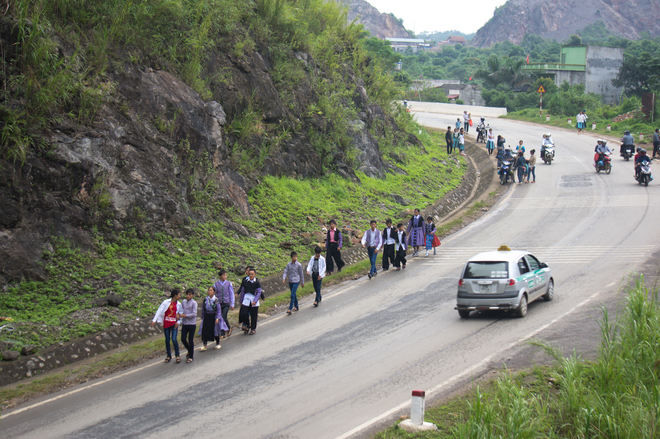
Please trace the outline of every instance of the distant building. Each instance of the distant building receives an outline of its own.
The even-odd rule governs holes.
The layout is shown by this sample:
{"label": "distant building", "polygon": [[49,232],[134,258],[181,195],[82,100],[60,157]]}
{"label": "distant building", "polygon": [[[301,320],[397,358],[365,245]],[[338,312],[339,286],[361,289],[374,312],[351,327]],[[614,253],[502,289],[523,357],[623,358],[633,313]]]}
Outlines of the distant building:
{"label": "distant building", "polygon": [[570,85],[583,84],[587,93],[591,92],[602,95],[603,102],[607,104],[618,104],[622,93],[623,89],[612,85],[612,80],[616,77],[623,62],[623,49],[597,46],[579,45],[581,46],[561,46],[560,63],[529,63],[522,67],[526,71],[552,77],[558,86],[567,81]]}
{"label": "distant building", "polygon": [[386,40],[390,42],[391,46],[395,52],[405,52],[409,46],[412,50],[414,54],[419,50],[424,50],[431,46],[422,39],[400,38],[386,38]]}
{"label": "distant building", "polygon": [[465,105],[471,105],[484,106],[485,102],[481,95],[480,89],[471,84],[446,84],[439,87],[444,89],[448,99],[453,100],[459,99],[464,102]]}
{"label": "distant building", "polygon": [[468,42],[464,37],[460,36],[449,36],[446,40],[438,42],[438,46],[447,45],[452,45],[459,44],[466,45]]}
{"label": "distant building", "polygon": [[446,41],[447,44],[456,44],[456,43],[464,45],[467,44],[467,40],[464,37],[460,36],[449,36]]}

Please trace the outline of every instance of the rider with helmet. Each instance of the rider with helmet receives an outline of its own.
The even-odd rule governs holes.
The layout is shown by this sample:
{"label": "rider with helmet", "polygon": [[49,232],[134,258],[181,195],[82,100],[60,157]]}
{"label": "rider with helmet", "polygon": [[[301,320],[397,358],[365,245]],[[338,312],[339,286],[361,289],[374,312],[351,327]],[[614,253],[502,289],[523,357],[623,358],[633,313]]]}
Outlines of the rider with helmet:
{"label": "rider with helmet", "polygon": [[613,153],[607,145],[607,140],[602,139],[598,139],[597,141],[597,145],[595,149],[595,163],[594,165],[595,167],[597,162],[605,159],[605,155]]}
{"label": "rider with helmet", "polygon": [[547,134],[543,134],[543,139],[540,152],[540,157],[543,161],[545,158],[546,146],[554,146],[554,142],[553,142],[551,133],[545,133]]}
{"label": "rider with helmet", "polygon": [[644,163],[650,163],[652,159],[646,154],[646,150],[642,148],[639,148],[639,152],[640,153],[635,156],[635,178],[638,179],[641,166]]}
{"label": "rider with helmet", "polygon": [[622,156],[625,150],[630,149],[632,152],[634,149],[634,139],[632,135],[631,134],[630,130],[625,130],[624,135],[622,139],[622,144],[620,148],[620,153]]}

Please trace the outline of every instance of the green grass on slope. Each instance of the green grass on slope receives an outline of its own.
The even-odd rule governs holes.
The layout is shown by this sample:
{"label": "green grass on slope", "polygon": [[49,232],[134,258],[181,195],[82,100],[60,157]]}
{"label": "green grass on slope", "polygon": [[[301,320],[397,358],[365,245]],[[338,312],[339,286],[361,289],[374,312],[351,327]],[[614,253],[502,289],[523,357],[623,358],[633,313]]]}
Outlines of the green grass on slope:
{"label": "green grass on slope", "polygon": [[[48,280],[44,282],[24,282],[0,295],[0,308],[3,316],[12,317],[14,330],[2,333],[2,339],[20,346],[26,344],[45,346],[83,336],[108,327],[113,322],[136,317],[152,316],[161,300],[165,298],[163,292],[173,287],[191,287],[201,291],[210,286],[218,271],[211,266],[217,261],[230,271],[230,280],[237,281],[239,277],[236,272],[249,264],[256,266],[261,277],[281,271],[287,262],[289,250],[279,247],[282,242],[291,242],[303,261],[312,254],[312,246],[303,244],[302,232],[320,232],[323,222],[336,217],[340,227],[351,226],[357,229],[367,229],[370,219],[384,220],[389,217],[397,221],[404,209],[423,208],[459,185],[467,166],[461,157],[459,163],[449,160],[439,146],[441,138],[438,134],[423,135],[427,153],[413,147],[396,149],[396,153],[405,163],[398,165],[406,174],[389,174],[382,180],[359,174],[360,182],[345,180],[333,175],[313,180],[267,177],[248,195],[255,212],[250,219],[243,219],[236,213],[233,220],[245,226],[250,233],[248,237],[241,236],[221,222],[198,223],[181,229],[181,238],[159,233],[140,238],[135,230],[129,227],[112,242],[106,241],[97,233],[94,251],[86,252],[73,247],[64,240],[54,241],[54,252],[46,255]],[[105,296],[109,292],[118,293],[124,300],[119,309],[92,306],[93,298]],[[406,206],[397,205],[391,194],[400,195],[410,203]]]}
{"label": "green grass on slope", "polygon": [[377,439],[414,438],[620,438],[651,439],[660,436],[660,304],[657,290],[651,293],[640,279],[627,298],[627,305],[620,320],[613,324],[604,308],[601,322],[602,338],[599,356],[594,362],[586,362],[576,355],[565,358],[551,347],[538,343],[556,360],[553,367],[539,367],[515,374],[505,371],[501,377],[443,405],[427,410],[425,420],[437,424],[439,431],[414,435],[406,433],[394,426],[376,435]]}

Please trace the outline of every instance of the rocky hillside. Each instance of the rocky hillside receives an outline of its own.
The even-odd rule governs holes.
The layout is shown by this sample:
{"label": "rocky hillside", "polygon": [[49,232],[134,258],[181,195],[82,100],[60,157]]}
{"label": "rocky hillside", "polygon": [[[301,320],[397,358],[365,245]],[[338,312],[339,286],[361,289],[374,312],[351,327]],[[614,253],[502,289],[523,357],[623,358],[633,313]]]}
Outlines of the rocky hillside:
{"label": "rocky hillside", "polygon": [[358,23],[363,24],[365,28],[371,33],[371,36],[383,39],[386,38],[411,38],[412,36],[392,15],[380,12],[368,2],[364,0],[337,0],[341,3],[348,7],[348,17],[349,21],[357,20]]}
{"label": "rocky hillside", "polygon": [[495,43],[505,41],[520,43],[525,34],[533,34],[562,41],[586,27],[599,21],[603,21],[610,33],[632,39],[638,38],[642,32],[648,31],[651,36],[660,36],[660,2],[653,0],[558,0],[554,1],[536,0],[510,0],[495,11],[494,15],[477,33],[470,42],[477,47],[487,47]]}
{"label": "rocky hillside", "polygon": [[83,336],[116,324],[153,314],[155,306],[172,287],[203,289],[224,267],[235,282],[248,264],[258,267],[260,277],[278,271],[293,248],[305,258],[322,238],[321,231],[329,218],[336,218],[342,227],[364,228],[370,218],[400,218],[410,207],[428,205],[459,184],[462,168],[435,158],[430,161],[409,115],[392,101],[398,92],[381,61],[368,51],[359,27],[348,25],[344,10],[324,0],[201,0],[130,2],[95,0],[56,0],[0,2],[0,34],[3,62],[0,87],[0,317],[12,317],[11,332],[0,333],[0,341],[16,346],[43,346]]}

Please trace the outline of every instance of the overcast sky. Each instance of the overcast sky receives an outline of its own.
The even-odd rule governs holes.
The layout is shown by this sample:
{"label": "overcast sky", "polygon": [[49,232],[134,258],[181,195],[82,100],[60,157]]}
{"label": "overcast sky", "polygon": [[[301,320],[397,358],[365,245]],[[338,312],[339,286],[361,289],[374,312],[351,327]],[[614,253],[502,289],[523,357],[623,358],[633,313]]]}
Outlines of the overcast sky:
{"label": "overcast sky", "polygon": [[381,12],[392,13],[399,18],[403,18],[405,27],[416,32],[458,30],[464,33],[474,33],[491,18],[496,7],[504,4],[507,0],[457,0],[449,1],[427,0],[366,0]]}

